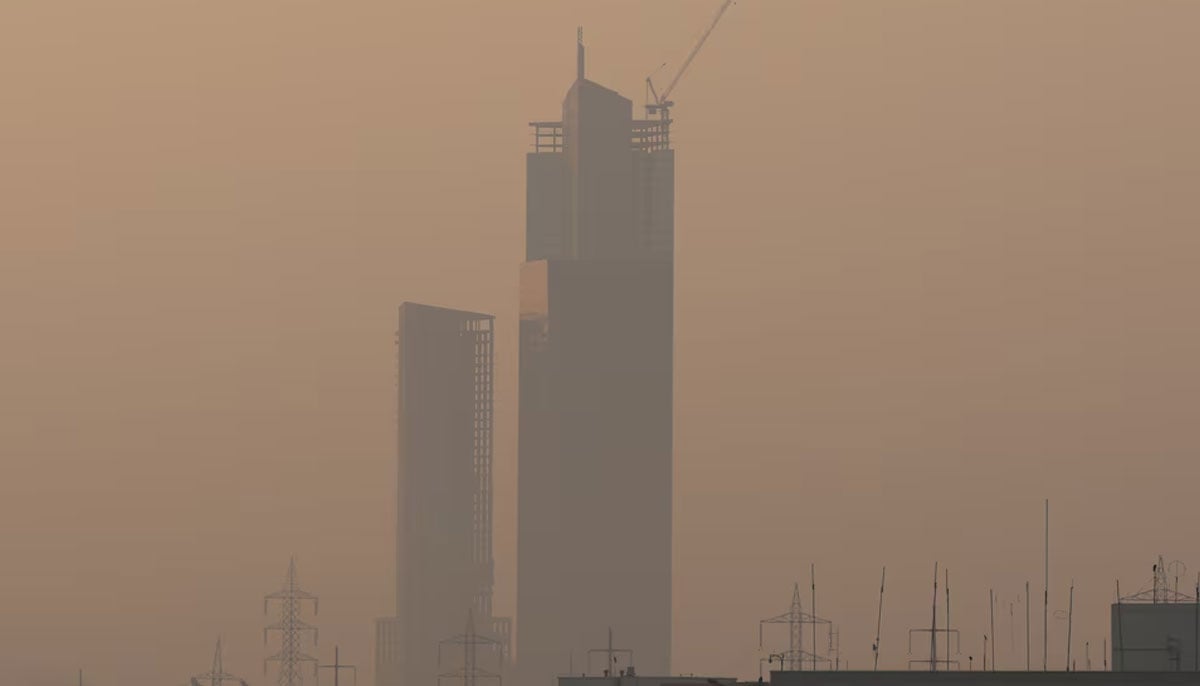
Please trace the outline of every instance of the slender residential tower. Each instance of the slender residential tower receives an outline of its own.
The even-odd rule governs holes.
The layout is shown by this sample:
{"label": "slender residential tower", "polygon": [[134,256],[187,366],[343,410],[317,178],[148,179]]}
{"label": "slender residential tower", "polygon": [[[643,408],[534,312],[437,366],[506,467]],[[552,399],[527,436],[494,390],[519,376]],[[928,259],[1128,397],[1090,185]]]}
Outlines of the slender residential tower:
{"label": "slender residential tower", "polygon": [[561,121],[533,122],[534,148],[527,156],[526,262],[521,270],[520,315],[518,570],[518,666],[522,686],[551,686],[553,677],[568,671],[599,673],[614,666],[588,663],[588,650],[605,645],[610,626],[620,647],[634,650],[634,665],[639,673],[669,674],[671,635],[673,356],[673,230],[674,155],[669,142],[669,119],[634,120],[632,101],[585,78],[583,41],[579,44],[577,77],[564,99]]}
{"label": "slender residential tower", "polygon": [[376,643],[376,686],[437,686],[437,674],[455,667],[437,664],[439,642],[461,632],[464,617],[473,612],[478,628],[507,647],[511,633],[509,620],[493,617],[492,498],[493,388],[493,316],[410,303],[404,303],[399,309],[398,488],[396,562],[396,617],[378,620]]}

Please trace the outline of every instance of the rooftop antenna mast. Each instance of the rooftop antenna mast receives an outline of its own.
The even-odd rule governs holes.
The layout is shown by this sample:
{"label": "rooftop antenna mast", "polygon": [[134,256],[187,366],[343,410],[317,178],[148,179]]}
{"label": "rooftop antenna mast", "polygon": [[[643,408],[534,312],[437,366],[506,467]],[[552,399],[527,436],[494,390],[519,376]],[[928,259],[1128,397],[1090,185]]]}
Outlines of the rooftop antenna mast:
{"label": "rooftop antenna mast", "polygon": [[1045,577],[1044,594],[1043,631],[1043,671],[1047,671],[1048,667],[1048,613],[1049,563],[1049,500],[1045,499],[1045,543],[1044,566]]}
{"label": "rooftop antenna mast", "polygon": [[1067,671],[1071,671],[1071,651],[1073,620],[1073,604],[1074,580],[1072,579],[1069,591],[1068,624],[1066,667]]}
{"label": "rooftop antenna mast", "polygon": [[[1010,600],[1008,604],[1010,617],[1010,646],[1009,655],[1010,657],[1015,656],[1015,614],[1014,601]],[[1016,602],[1020,602],[1019,596]]]}
{"label": "rooftop antenna mast", "polygon": [[[993,672],[997,669],[996,665],[995,648],[996,639],[995,632],[995,613],[994,615],[995,606],[994,589],[989,589],[990,638],[991,638],[991,658],[992,668]],[[985,662],[987,657],[985,653]]]}
{"label": "rooftop antenna mast", "polygon": [[1123,670],[1124,666],[1124,660],[1125,644],[1123,636],[1122,607],[1122,599],[1120,589],[1119,578],[1116,581],[1116,589],[1117,601],[1116,605],[1117,627],[1117,635],[1114,639],[1114,653],[1113,666],[1114,670]]}
{"label": "rooftop antenna mast", "polygon": [[606,666],[602,673],[606,677],[611,675],[615,665],[618,663],[617,655],[623,654],[627,656],[627,670],[633,670],[633,650],[626,648],[614,648],[612,627],[608,627],[608,643],[606,648],[592,649],[588,650],[588,670],[591,671],[591,656],[596,653],[602,653],[606,655]]}
{"label": "rooftop antenna mast", "polygon": [[[912,654],[912,637],[914,633],[930,633],[929,657],[925,659],[915,659],[909,660],[910,667],[915,664],[929,664],[929,671],[938,671],[939,665],[946,669],[958,669],[959,665],[958,661],[950,659],[949,655],[950,647],[950,635],[953,634],[956,645],[959,641],[958,630],[948,627],[939,629],[937,625],[938,565],[935,561],[933,585],[932,619],[930,628],[910,629],[909,634],[909,654]],[[938,658],[937,641],[938,635],[943,633],[947,635],[947,656],[943,658]]]}
{"label": "rooftop antenna mast", "polygon": [[875,640],[872,647],[874,664],[873,671],[877,671],[878,667],[881,638],[882,613],[886,575],[886,565],[882,572],[881,579],[880,596],[878,605],[877,628]]}
{"label": "rooftop antenna mast", "polygon": [[827,655],[830,660],[832,668],[836,671],[840,671],[840,628],[831,625],[829,633],[829,639]]}
{"label": "rooftop antenna mast", "polygon": [[1030,608],[1030,582],[1027,580],[1025,587],[1025,629],[1026,647],[1025,651],[1026,663],[1026,672],[1031,671],[1031,661]]}
{"label": "rooftop antenna mast", "polygon": [[944,572],[945,578],[946,614],[946,653],[947,659],[952,654],[951,649],[951,635],[950,631],[952,626],[951,619],[951,599],[949,579],[949,572],[947,568]]}
{"label": "rooftop antenna mast", "polygon": [[238,684],[238,686],[247,686],[246,681],[225,671],[223,665],[222,647],[221,640],[218,638],[210,671],[193,676],[190,680],[191,686],[221,686],[226,682]]}
{"label": "rooftop antenna mast", "polygon": [[353,675],[353,681],[355,686],[357,682],[357,670],[355,665],[348,665],[340,662],[340,652],[339,647],[335,644],[335,658],[333,664],[323,665],[318,666],[322,669],[332,670],[334,674],[334,686],[339,686],[339,677],[341,671],[350,670]]}
{"label": "rooftop antenna mast", "polygon": [[264,674],[268,662],[278,662],[278,686],[303,686],[302,664],[312,663],[316,675],[318,660],[304,652],[304,637],[311,632],[314,646],[318,639],[318,628],[302,620],[302,606],[311,601],[314,615],[318,612],[318,597],[301,589],[297,582],[296,565],[293,557],[289,563],[289,567],[283,588],[264,597],[264,615],[275,602],[279,608],[279,621],[264,627],[264,645],[272,631],[280,634],[280,650],[264,661]]}
{"label": "rooftop antenna mast", "polygon": [[[816,613],[815,600],[815,562],[810,567],[811,599],[811,608],[814,618]],[[815,629],[812,633],[812,670],[816,672],[817,666],[817,638],[816,633]]]}

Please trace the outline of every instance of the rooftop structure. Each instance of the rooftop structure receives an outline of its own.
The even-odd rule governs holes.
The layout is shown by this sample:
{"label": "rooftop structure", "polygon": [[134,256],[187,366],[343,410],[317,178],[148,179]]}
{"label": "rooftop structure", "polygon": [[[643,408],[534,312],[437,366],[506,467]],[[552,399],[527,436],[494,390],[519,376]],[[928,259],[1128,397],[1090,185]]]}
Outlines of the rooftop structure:
{"label": "rooftop structure", "polygon": [[1121,597],[1111,607],[1112,665],[1115,672],[1193,672],[1193,679],[1200,681],[1194,674],[1200,671],[1200,577],[1193,595],[1179,589],[1179,574],[1172,575],[1173,570],[1186,569],[1179,561],[1165,564],[1161,555],[1152,569],[1153,577],[1150,583],[1135,593]]}

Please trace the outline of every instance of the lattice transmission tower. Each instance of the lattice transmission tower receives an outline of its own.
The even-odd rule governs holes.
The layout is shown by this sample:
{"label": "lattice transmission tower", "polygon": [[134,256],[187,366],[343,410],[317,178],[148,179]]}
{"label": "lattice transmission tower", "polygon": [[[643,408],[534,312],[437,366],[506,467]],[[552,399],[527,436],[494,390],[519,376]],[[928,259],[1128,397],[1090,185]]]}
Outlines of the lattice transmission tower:
{"label": "lattice transmission tower", "polygon": [[223,686],[226,682],[244,686],[248,686],[246,681],[225,671],[223,664],[222,648],[220,638],[217,641],[211,669],[207,672],[193,676],[190,680],[190,686]]}
{"label": "lattice transmission tower", "polygon": [[[817,663],[832,663],[829,655],[819,655],[816,651],[817,632],[827,632],[831,648],[834,640],[832,622],[807,612],[803,611],[799,586],[795,583],[791,603],[787,612],[760,621],[759,648],[763,649],[765,624],[786,624],[788,628],[789,641],[787,650],[777,653],[771,653],[764,659],[768,664],[777,662],[784,671],[799,671],[805,669],[804,663],[808,661],[812,670],[817,670]],[[809,625],[813,644],[813,650],[803,650],[804,625]]]}
{"label": "lattice transmission tower", "polygon": [[443,647],[461,647],[462,657],[461,669],[437,674],[437,682],[439,686],[446,680],[459,682],[464,686],[476,686],[482,681],[492,681],[498,686],[503,682],[500,674],[481,668],[478,664],[478,648],[482,646],[487,650],[495,652],[503,664],[505,644],[501,641],[477,633],[475,629],[473,611],[468,611],[465,633],[440,641],[438,648],[438,664],[440,669],[443,662]]}
{"label": "lattice transmission tower", "polygon": [[264,615],[268,612],[272,603],[277,604],[279,611],[278,620],[264,628],[264,645],[268,640],[270,633],[277,632],[280,636],[280,648],[278,652],[268,657],[264,663],[264,675],[268,663],[274,662],[278,664],[278,675],[277,682],[279,686],[303,686],[303,667],[305,663],[312,663],[315,675],[319,660],[304,652],[305,637],[311,633],[313,644],[317,644],[318,632],[316,627],[302,619],[303,606],[311,600],[314,616],[318,611],[318,597],[301,589],[297,582],[295,558],[290,561],[283,589],[264,596]]}

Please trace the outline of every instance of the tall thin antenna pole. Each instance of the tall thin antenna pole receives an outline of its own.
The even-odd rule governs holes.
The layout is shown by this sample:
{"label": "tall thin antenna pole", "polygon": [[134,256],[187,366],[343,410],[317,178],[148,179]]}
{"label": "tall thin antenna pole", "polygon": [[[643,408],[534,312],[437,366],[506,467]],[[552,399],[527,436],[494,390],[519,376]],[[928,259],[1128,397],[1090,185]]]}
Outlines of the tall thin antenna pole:
{"label": "tall thin antenna pole", "polygon": [[948,568],[944,571],[945,577],[946,613],[946,658],[948,661],[953,653],[951,646],[951,631],[952,626],[951,621],[951,603],[950,590],[949,573]]}
{"label": "tall thin antenna pole", "polygon": [[[873,647],[874,657],[874,664],[873,671],[877,671],[878,667],[879,656],[881,637],[882,610],[886,577],[886,566],[884,566],[881,577],[880,599],[879,599],[877,623],[877,630],[875,640]],[[1198,585],[1200,585],[1200,577],[1198,577]],[[1198,612],[1200,612],[1200,605],[1198,605]]]}
{"label": "tall thin antenna pole", "polygon": [[332,670],[334,673],[334,686],[339,686],[339,679],[341,671],[350,670],[353,672],[354,683],[356,684],[357,680],[357,671],[356,666],[343,663],[340,662],[340,651],[339,647],[335,645],[335,658],[333,664],[329,665],[320,665],[320,669]]}
{"label": "tall thin antenna pole", "polygon": [[615,662],[613,643],[613,632],[611,626],[608,629],[608,644],[607,648],[608,664],[604,672],[604,676],[609,676]]}
{"label": "tall thin antenna pole", "polygon": [[937,671],[937,643],[936,639],[937,633],[937,629],[936,622],[937,618],[936,605],[938,588],[937,587],[938,582],[937,577],[938,565],[935,561],[932,613],[931,640],[930,656],[931,666],[931,671]]}
{"label": "tall thin antenna pole", "polygon": [[[1123,633],[1122,602],[1119,583],[1119,578],[1116,582],[1117,604],[1117,628],[1118,634],[1114,642],[1114,653],[1113,668],[1116,670],[1124,670],[1124,656],[1125,644],[1123,638]],[[1118,663],[1117,657],[1121,658]]]}
{"label": "tall thin antenna pole", "polygon": [[1043,671],[1047,671],[1048,667],[1048,599],[1049,577],[1049,499],[1045,500],[1045,543],[1044,566],[1045,574],[1044,597],[1043,628]]}
{"label": "tall thin antenna pole", "polygon": [[1030,582],[1026,581],[1025,596],[1026,618],[1025,626],[1026,648],[1025,652],[1026,662],[1026,671],[1031,671],[1031,654],[1030,617]]}
{"label": "tall thin antenna pole", "polygon": [[[815,600],[815,563],[811,563],[810,568],[811,592],[811,613],[815,619],[817,615]],[[816,672],[817,666],[817,633],[815,624],[814,623],[812,634],[812,670]]]}
{"label": "tall thin antenna pole", "polygon": [[1015,656],[1015,610],[1013,601],[1009,601],[1010,619],[1010,649],[1009,656],[1010,658]]}
{"label": "tall thin antenna pole", "polygon": [[1069,593],[1068,624],[1067,647],[1067,657],[1066,661],[1067,665],[1067,671],[1071,671],[1071,651],[1073,620],[1073,603],[1074,581],[1072,580]]}
{"label": "tall thin antenna pole", "polygon": [[585,79],[585,50],[583,42],[583,27],[579,26],[577,30],[577,79],[581,81]]}
{"label": "tall thin antenna pole", "polygon": [[991,642],[991,651],[992,671],[996,671],[995,645],[996,641],[995,632],[995,620],[994,611],[995,607],[994,594],[994,589],[989,589],[990,626]]}

